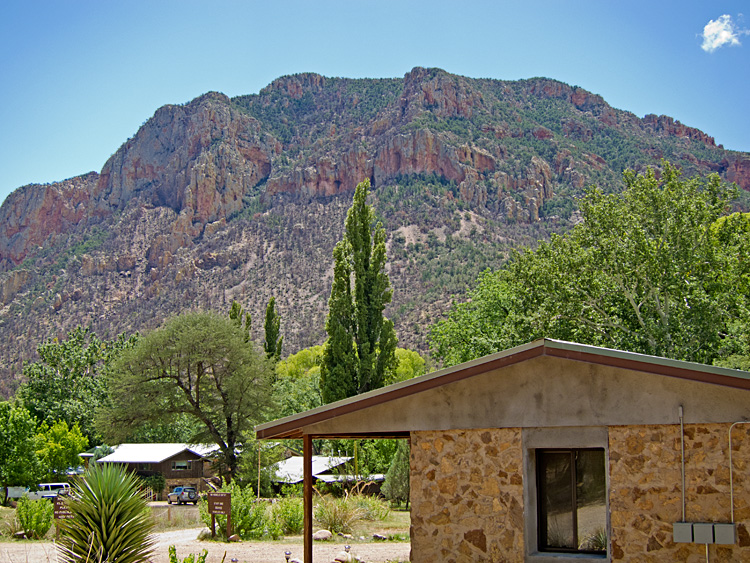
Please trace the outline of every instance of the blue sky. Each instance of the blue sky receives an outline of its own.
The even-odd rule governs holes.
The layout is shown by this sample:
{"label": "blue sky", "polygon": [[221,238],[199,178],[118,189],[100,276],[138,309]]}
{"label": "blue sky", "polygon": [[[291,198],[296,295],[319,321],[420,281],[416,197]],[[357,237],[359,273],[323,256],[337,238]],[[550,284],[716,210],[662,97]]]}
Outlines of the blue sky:
{"label": "blue sky", "polygon": [[279,76],[308,71],[330,76],[359,77],[401,77],[415,66],[438,67],[460,75],[511,80],[540,76],[557,79],[599,94],[613,106],[642,116],[648,113],[665,114],[708,133],[729,149],[750,151],[750,12],[747,1],[539,1],[366,1],[171,1],[4,0],[0,14],[0,201],[19,185],[59,181],[100,167],[162,104],[186,102],[212,89],[232,96],[255,93]]}

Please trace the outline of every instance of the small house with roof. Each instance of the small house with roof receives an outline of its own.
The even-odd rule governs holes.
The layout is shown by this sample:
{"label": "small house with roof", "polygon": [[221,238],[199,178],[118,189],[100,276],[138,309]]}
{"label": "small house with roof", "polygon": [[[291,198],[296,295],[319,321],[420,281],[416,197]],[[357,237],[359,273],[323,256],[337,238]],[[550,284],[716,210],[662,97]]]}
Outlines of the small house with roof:
{"label": "small house with roof", "polygon": [[544,339],[255,427],[258,439],[302,438],[304,451],[305,563],[312,563],[312,440],[320,438],[402,438],[410,441],[411,561],[545,563],[703,561],[723,562],[750,561],[750,373],[746,372],[561,341]]}
{"label": "small house with roof", "polygon": [[173,443],[125,443],[114,447],[113,453],[98,459],[97,463],[107,463],[124,465],[127,469],[140,476],[147,477],[159,473],[166,479],[166,491],[172,490],[176,486],[191,486],[201,491],[206,489],[205,479],[213,476],[210,470],[210,460],[206,458],[216,450],[216,446],[197,444]]}

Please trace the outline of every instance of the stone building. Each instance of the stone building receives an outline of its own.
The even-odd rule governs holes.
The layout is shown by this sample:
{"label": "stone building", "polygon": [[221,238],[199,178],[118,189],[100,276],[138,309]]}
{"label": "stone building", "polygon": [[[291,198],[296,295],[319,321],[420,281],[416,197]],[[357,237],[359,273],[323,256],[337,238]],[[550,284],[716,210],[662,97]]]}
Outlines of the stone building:
{"label": "stone building", "polygon": [[259,439],[303,438],[305,454],[305,562],[312,562],[311,469],[312,439],[328,437],[406,438],[411,443],[411,560],[415,562],[577,562],[750,561],[750,424],[750,373],[620,351],[545,339],[256,427]]}

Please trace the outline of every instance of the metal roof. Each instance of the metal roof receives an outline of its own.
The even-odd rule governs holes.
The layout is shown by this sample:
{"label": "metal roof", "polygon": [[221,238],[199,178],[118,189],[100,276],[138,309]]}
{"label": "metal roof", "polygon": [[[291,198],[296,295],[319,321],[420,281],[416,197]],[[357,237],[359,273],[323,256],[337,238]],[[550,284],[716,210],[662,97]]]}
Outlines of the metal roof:
{"label": "metal roof", "polygon": [[114,452],[96,461],[104,463],[110,462],[121,463],[160,463],[184,451],[189,451],[201,457],[204,457],[213,451],[217,449],[216,445],[173,443],[127,443],[113,446]]}
{"label": "metal roof", "polygon": [[[750,389],[750,372],[695,363],[606,348],[550,339],[542,339],[385,387],[254,427],[258,439],[302,438],[305,427],[346,414],[448,384],[499,368],[519,363],[540,356],[556,357],[593,364],[603,365],[743,389]],[[408,436],[408,431],[370,434],[343,433],[334,437],[366,437],[395,438]]]}
{"label": "metal roof", "polygon": [[[297,483],[303,481],[303,468],[304,458],[300,456],[293,456],[275,464],[274,469],[277,481],[283,483]],[[342,457],[312,456],[312,475],[320,478],[320,475],[351,460],[351,457]]]}

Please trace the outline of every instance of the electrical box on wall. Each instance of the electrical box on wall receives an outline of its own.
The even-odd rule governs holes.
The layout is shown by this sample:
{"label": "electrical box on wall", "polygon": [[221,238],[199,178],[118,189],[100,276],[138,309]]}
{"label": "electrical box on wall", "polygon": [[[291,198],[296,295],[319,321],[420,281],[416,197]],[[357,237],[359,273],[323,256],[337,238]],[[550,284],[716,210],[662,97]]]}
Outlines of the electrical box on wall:
{"label": "electrical box on wall", "polygon": [[714,543],[718,544],[731,545],[736,544],[736,529],[734,524],[728,523],[714,523],[713,527],[714,529]]}
{"label": "electrical box on wall", "polygon": [[713,525],[710,523],[693,523],[693,539],[694,543],[706,544],[710,544],[714,543],[713,529]]}
{"label": "electrical box on wall", "polygon": [[693,543],[693,533],[692,528],[693,524],[686,522],[679,522],[673,524],[673,541],[676,543]]}
{"label": "electrical box on wall", "polygon": [[714,544],[728,545],[732,545],[736,543],[736,529],[734,524],[730,523],[702,523],[678,522],[673,524],[673,542],[678,543]]}

